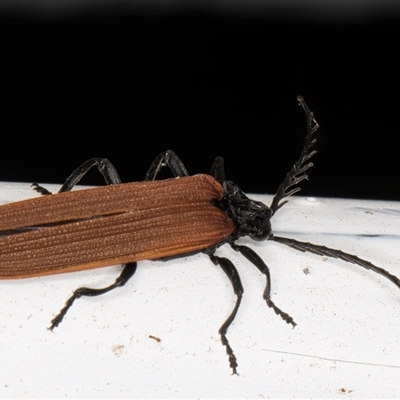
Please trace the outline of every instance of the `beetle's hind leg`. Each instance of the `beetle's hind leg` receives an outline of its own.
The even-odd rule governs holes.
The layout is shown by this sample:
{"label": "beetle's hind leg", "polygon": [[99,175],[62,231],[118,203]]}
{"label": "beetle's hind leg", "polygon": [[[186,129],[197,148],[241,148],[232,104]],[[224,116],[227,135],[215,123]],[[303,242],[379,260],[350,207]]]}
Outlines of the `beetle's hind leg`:
{"label": "beetle's hind leg", "polygon": [[62,321],[67,312],[74,302],[77,299],[83,296],[98,296],[108,292],[118,287],[124,286],[134,274],[136,272],[137,264],[136,262],[134,263],[130,263],[125,265],[121,273],[117,278],[113,284],[107,287],[99,289],[89,288],[85,287],[81,287],[75,290],[72,295],[67,301],[65,305],[58,314],[51,322],[50,326],[48,329],[52,330],[59,325]]}
{"label": "beetle's hind leg", "polygon": [[237,297],[236,303],[233,310],[230,315],[219,329],[219,333],[221,337],[222,344],[226,347],[226,351],[229,358],[229,363],[233,374],[237,374],[237,367],[238,365],[237,360],[227,338],[226,334],[229,327],[233,321],[236,315],[240,305],[243,293],[243,287],[241,283],[240,277],[237,270],[229,259],[218,257],[212,254],[208,254],[211,260],[215,265],[219,265],[228,277],[230,280],[233,287],[234,292]]}
{"label": "beetle's hind leg", "polygon": [[254,265],[266,276],[266,285],[263,296],[268,306],[273,309],[276,314],[280,316],[283,320],[294,327],[297,325],[289,314],[283,311],[275,305],[275,304],[271,299],[271,283],[270,272],[268,267],[260,257],[251,249],[247,247],[242,245],[238,245],[234,243],[229,243],[234,250],[239,252],[246,258]]}
{"label": "beetle's hind leg", "polygon": [[173,150],[168,150],[158,155],[149,168],[146,174],[145,180],[155,180],[158,174],[163,167],[167,166],[171,171],[175,177],[181,177],[188,176],[189,174],[185,167],[183,163]]}
{"label": "beetle's hind leg", "polygon": [[[96,166],[99,171],[102,175],[107,185],[117,184],[121,182],[118,172],[111,162],[105,158],[92,158],[82,164],[72,172],[60,189],[58,193],[71,191],[74,186],[83,178],[90,169]],[[52,330],[60,324],[67,312],[74,302],[77,299],[83,296],[97,296],[110,291],[118,287],[124,286],[128,280],[132,277],[136,270],[137,264],[135,263],[130,263],[125,265],[120,275],[111,286],[100,289],[96,289],[83,287],[76,289],[71,297],[67,301],[64,307],[59,313],[51,322],[49,329]],[[38,184],[34,183],[32,185],[36,191],[44,195],[53,194]]]}
{"label": "beetle's hind leg", "polygon": [[[86,174],[90,169],[96,166],[99,171],[102,175],[107,185],[122,183],[121,182],[119,175],[116,169],[112,163],[108,159],[104,158],[93,158],[88,160],[75,169],[67,179],[60,189],[58,193],[70,191]],[[45,188],[35,183],[32,184],[33,189],[43,195],[51,195],[52,193]]]}

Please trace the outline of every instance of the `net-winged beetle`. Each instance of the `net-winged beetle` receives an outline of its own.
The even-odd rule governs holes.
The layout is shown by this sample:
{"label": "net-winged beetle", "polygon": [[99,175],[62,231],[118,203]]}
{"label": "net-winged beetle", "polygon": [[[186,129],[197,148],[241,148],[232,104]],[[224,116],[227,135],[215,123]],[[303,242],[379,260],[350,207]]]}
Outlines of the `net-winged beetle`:
{"label": "net-winged beetle", "polygon": [[[202,252],[209,256],[213,263],[220,266],[230,280],[236,297],[235,307],[219,330],[222,343],[225,347],[233,374],[237,373],[237,360],[227,338],[227,331],[238,311],[243,293],[243,289],[237,269],[229,259],[215,255],[216,248],[226,243],[246,258],[264,274],[267,281],[263,296],[268,306],[288,324],[296,325],[292,317],[277,307],[271,299],[270,272],[263,260],[251,248],[235,243],[239,237],[248,236],[255,240],[272,240],[286,245],[300,251],[337,258],[371,270],[390,280],[400,289],[400,280],[387,271],[353,255],[335,249],[272,235],[270,219],[287,202],[286,198],[299,191],[298,184],[308,177],[307,173],[312,164],[309,160],[317,152],[311,149],[316,140],[312,137],[318,128],[318,124],[301,96],[297,100],[304,110],[307,118],[307,131],[305,143],[300,156],[278,188],[269,207],[258,201],[251,200],[232,182],[225,180],[223,160],[220,156],[215,160],[209,175],[203,174],[190,176],[181,161],[173,151],[167,151],[159,155],[150,166],[144,181],[122,184],[115,168],[107,159],[99,158],[90,159],[75,170],[67,179],[57,194],[53,195],[43,187],[33,183],[34,188],[45,196],[0,206],[0,279],[12,279],[74,271],[118,264],[124,264],[122,272],[112,285],[99,289],[81,287],[75,290],[62,309],[51,322],[50,330],[58,326],[75,300],[83,296],[97,296],[124,285],[135,273],[138,261],[146,259],[162,259]],[[71,192],[71,190],[94,165],[98,168],[108,186]],[[164,180],[155,180],[160,169],[167,165],[176,178]]]}

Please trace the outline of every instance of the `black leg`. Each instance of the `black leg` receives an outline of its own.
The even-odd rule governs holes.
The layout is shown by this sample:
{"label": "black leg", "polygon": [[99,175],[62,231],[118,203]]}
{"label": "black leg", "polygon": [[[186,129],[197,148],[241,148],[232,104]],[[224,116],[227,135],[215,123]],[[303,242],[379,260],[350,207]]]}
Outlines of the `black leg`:
{"label": "black leg", "polygon": [[[71,190],[83,177],[90,169],[96,166],[99,171],[103,176],[107,185],[122,183],[121,182],[119,175],[116,169],[113,165],[108,159],[104,158],[93,158],[88,160],[75,169],[67,179],[58,192],[66,192]],[[36,183],[32,184],[34,190],[35,190],[43,195],[48,195],[52,194],[51,192]]]}
{"label": "black leg", "polygon": [[74,302],[77,299],[83,296],[96,296],[101,295],[110,291],[118,287],[124,286],[133,275],[136,272],[137,264],[136,262],[134,263],[125,264],[124,268],[113,284],[107,287],[99,289],[88,288],[86,287],[81,287],[75,290],[72,295],[67,301],[65,305],[55,318],[51,321],[51,325],[48,329],[52,330],[59,325],[62,321],[67,312]]}
{"label": "black leg", "polygon": [[266,276],[266,286],[264,292],[263,297],[266,301],[267,305],[274,310],[276,314],[280,316],[286,322],[294,327],[296,326],[296,324],[291,316],[283,311],[275,305],[271,298],[271,285],[270,272],[268,267],[260,257],[251,249],[245,246],[234,244],[236,243],[230,243],[231,246],[234,250],[239,252],[246,258],[254,265]]}
{"label": "black leg", "polygon": [[288,191],[286,190],[296,185],[305,179],[308,179],[307,170],[313,166],[313,162],[306,163],[317,151],[310,151],[310,148],[315,144],[316,140],[311,137],[317,130],[320,127],[315,119],[313,112],[310,111],[304,100],[301,96],[298,96],[297,100],[304,110],[307,118],[307,131],[306,140],[300,156],[299,158],[292,168],[287,174],[284,180],[279,187],[274,197],[270,207],[273,214],[288,201],[281,202],[281,200],[294,194],[301,190],[299,187],[295,187]]}
{"label": "black leg", "polygon": [[210,175],[214,177],[219,183],[224,184],[225,180],[224,159],[221,157],[217,157],[214,162],[212,166],[210,171]]}
{"label": "black leg", "polygon": [[189,174],[184,165],[180,159],[173,150],[167,150],[156,157],[156,158],[151,165],[145,176],[145,180],[155,180],[159,172],[163,167],[168,166],[175,177],[179,177],[188,176]]}
{"label": "black leg", "polygon": [[223,324],[219,330],[220,335],[222,344],[226,347],[226,351],[229,358],[229,363],[232,370],[233,374],[237,374],[237,360],[226,336],[229,327],[233,321],[236,315],[240,305],[243,293],[243,289],[238,272],[234,266],[231,261],[225,258],[218,257],[212,254],[209,254],[210,259],[215,265],[219,265],[228,277],[230,280],[233,287],[234,292],[237,297],[236,303],[232,312]]}
{"label": "black leg", "polygon": [[362,259],[354,255],[344,252],[340,250],[332,249],[325,246],[316,245],[311,243],[299,241],[292,239],[280,237],[272,236],[269,239],[286,245],[295,249],[299,251],[313,253],[319,255],[340,259],[350,263],[358,265],[368,270],[371,270],[380,275],[386,278],[395,284],[400,289],[400,279],[390,273],[384,269],[376,266],[370,262]]}
{"label": "black leg", "polygon": [[[79,182],[90,169],[96,166],[99,171],[108,185],[121,183],[119,175],[116,169],[108,159],[102,158],[93,158],[88,160],[75,169],[66,180],[59,191],[59,193],[71,191],[74,186]],[[95,289],[83,287],[76,289],[71,297],[67,301],[64,307],[52,321],[49,329],[52,330],[60,324],[67,312],[74,302],[77,299],[83,296],[97,296],[103,294],[123,285],[132,277],[136,270],[137,264],[135,263],[131,263],[123,266],[124,267],[120,275],[113,284],[105,288],[99,289]],[[34,189],[43,195],[50,195],[51,192],[34,182],[32,185]]]}
{"label": "black leg", "polygon": [[34,181],[31,185],[32,189],[36,191],[42,195],[51,195],[52,193],[47,189],[35,182]]}

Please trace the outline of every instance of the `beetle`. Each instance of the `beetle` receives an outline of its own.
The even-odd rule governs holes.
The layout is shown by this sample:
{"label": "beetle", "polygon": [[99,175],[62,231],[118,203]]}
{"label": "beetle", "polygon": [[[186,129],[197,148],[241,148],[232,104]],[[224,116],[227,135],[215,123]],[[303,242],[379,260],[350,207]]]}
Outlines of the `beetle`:
{"label": "beetle", "polygon": [[[142,182],[122,183],[116,170],[109,160],[102,158],[90,159],[74,170],[62,186],[58,193],[54,194],[36,183],[31,186],[43,196],[0,206],[0,279],[14,279],[77,271],[122,263],[124,268],[113,284],[100,289],[81,287],[75,290],[62,309],[51,321],[50,330],[58,326],[75,300],[83,296],[98,296],[125,285],[136,271],[138,261],[146,259],[167,259],[202,252],[206,254],[214,264],[220,266],[231,282],[236,299],[232,312],[219,329],[222,344],[225,348],[233,374],[237,373],[237,359],[227,338],[227,331],[234,320],[242,299],[243,289],[238,271],[230,260],[215,254],[217,247],[227,244],[246,258],[265,275],[266,285],[263,296],[268,306],[287,323],[296,326],[292,317],[277,306],[271,299],[270,271],[267,265],[251,248],[236,243],[240,237],[247,236],[255,240],[272,240],[289,246],[297,250],[340,259],[371,270],[390,280],[400,289],[400,280],[389,272],[355,255],[318,245],[273,235],[270,222],[275,213],[287,202],[287,198],[300,190],[299,183],[308,178],[308,171],[314,164],[309,161],[316,151],[311,149],[317,140],[313,137],[319,126],[303,98],[299,96],[298,101],[306,114],[307,124],[307,134],[300,156],[279,186],[270,206],[247,197],[236,184],[225,179],[224,162],[221,157],[217,157],[211,168],[210,174],[189,175],[182,162],[174,152],[170,150],[162,153],[154,160]],[[103,176],[107,186],[75,191],[70,191],[94,165]],[[159,172],[166,165],[176,178],[155,180]]]}

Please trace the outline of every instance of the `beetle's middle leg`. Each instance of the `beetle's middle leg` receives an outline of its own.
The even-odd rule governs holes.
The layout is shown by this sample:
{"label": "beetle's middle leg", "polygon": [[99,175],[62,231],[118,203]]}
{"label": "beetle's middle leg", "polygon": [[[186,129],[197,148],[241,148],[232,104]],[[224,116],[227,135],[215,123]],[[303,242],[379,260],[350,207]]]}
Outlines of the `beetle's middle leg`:
{"label": "beetle's middle leg", "polygon": [[234,250],[239,252],[245,257],[263,273],[266,277],[266,285],[263,296],[268,306],[273,309],[276,314],[280,316],[286,322],[294,327],[297,325],[294,321],[292,317],[287,313],[278,308],[271,299],[271,283],[270,272],[268,267],[260,257],[251,249],[247,247],[242,245],[238,245],[234,243],[229,243]]}
{"label": "beetle's middle leg", "polygon": [[[96,166],[99,171],[102,175],[107,185],[122,183],[117,171],[113,164],[109,160],[105,158],[93,158],[88,160],[82,164],[72,172],[60,189],[58,193],[70,191],[86,174],[90,169]],[[32,184],[32,188],[43,195],[51,195],[52,193],[45,188],[35,183]]]}
{"label": "beetle's middle leg", "polygon": [[84,287],[80,287],[74,291],[72,296],[68,299],[64,306],[55,318],[51,321],[51,325],[48,329],[52,330],[59,325],[62,321],[67,312],[74,302],[77,299],[83,296],[89,296],[89,297],[101,295],[110,291],[118,287],[124,286],[133,275],[136,271],[137,267],[137,263],[135,262],[133,263],[129,263],[125,265],[121,273],[117,278],[113,284],[104,288],[97,289]]}
{"label": "beetle's middle leg", "polygon": [[189,176],[189,174],[185,167],[183,163],[173,150],[168,150],[158,155],[149,168],[145,176],[145,180],[155,180],[160,170],[167,165],[175,177],[180,177]]}

